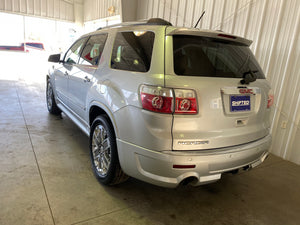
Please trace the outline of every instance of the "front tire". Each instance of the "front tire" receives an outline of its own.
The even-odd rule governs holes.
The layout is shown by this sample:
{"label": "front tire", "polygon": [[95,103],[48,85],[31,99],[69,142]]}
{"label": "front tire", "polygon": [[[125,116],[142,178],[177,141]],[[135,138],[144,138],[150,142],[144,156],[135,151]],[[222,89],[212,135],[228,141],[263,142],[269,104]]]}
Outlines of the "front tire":
{"label": "front tire", "polygon": [[129,178],[122,170],[120,166],[117,149],[116,140],[115,136],[114,131],[106,116],[98,116],[94,121],[92,125],[90,136],[90,149],[92,168],[95,175],[99,182],[106,185],[114,185],[125,181]]}
{"label": "front tire", "polygon": [[47,83],[46,96],[47,106],[48,110],[51,114],[58,115],[62,112],[61,111],[58,107],[56,103],[54,95],[52,86],[50,81],[48,78]]}

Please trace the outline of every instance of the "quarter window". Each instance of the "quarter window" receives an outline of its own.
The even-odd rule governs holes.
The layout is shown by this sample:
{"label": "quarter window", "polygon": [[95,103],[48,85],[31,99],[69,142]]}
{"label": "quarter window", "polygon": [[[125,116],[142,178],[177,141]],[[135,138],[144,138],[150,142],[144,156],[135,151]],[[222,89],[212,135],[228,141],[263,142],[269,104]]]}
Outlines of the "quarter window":
{"label": "quarter window", "polygon": [[82,38],[73,44],[73,45],[68,51],[65,56],[65,63],[71,64],[75,64],[78,63],[79,55],[82,48],[87,39],[88,38]]}
{"label": "quarter window", "polygon": [[107,34],[102,34],[98,35],[95,35],[91,36],[84,48],[82,52],[79,60],[79,64],[90,65],[98,65],[99,60],[101,57],[104,47],[107,38]]}
{"label": "quarter window", "polygon": [[132,71],[143,72],[147,72],[150,67],[153,47],[155,34],[149,31],[145,32],[141,31],[121,32],[117,33],[115,41],[113,47],[111,62],[111,68],[115,69]]}

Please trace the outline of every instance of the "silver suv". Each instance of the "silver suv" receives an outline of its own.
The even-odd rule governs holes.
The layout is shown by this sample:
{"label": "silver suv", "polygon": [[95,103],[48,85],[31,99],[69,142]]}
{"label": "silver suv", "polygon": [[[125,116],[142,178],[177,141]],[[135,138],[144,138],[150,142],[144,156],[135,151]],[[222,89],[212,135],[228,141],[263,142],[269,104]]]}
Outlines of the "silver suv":
{"label": "silver suv", "polygon": [[63,112],[89,136],[92,167],[97,178],[101,183],[110,185],[119,183],[131,176],[150,183],[166,187],[175,187],[181,183],[200,185],[218,180],[224,172],[236,172],[241,169],[247,170],[262,163],[267,156],[271,141],[269,116],[273,100],[269,85],[259,65],[248,47],[252,42],[246,39],[221,32],[175,27],[168,22],[160,19],[151,19],[146,22],[128,23],[106,28],[84,35],[74,43],[64,55],[50,55],[48,61],[54,63],[47,76],[47,105],[50,113],[55,114]]}

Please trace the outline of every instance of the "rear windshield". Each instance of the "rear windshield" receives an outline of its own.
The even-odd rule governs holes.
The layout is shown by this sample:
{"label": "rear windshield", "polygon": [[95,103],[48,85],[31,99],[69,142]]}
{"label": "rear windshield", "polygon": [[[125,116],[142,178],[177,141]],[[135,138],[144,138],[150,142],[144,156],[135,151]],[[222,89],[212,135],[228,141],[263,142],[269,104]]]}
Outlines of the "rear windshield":
{"label": "rear windshield", "polygon": [[265,77],[261,69],[249,47],[235,42],[228,42],[218,39],[204,37],[185,35],[173,35],[173,49],[174,71],[177,75],[195,76],[214,77],[237,78],[243,78],[243,75],[250,73],[254,73],[257,77],[257,79],[264,79]]}

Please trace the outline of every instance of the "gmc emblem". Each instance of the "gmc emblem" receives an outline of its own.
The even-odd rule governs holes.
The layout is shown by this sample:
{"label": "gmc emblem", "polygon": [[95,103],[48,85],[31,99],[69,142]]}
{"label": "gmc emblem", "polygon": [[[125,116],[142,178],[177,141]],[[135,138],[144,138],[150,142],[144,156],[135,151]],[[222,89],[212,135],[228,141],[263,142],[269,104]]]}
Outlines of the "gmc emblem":
{"label": "gmc emblem", "polygon": [[239,89],[239,92],[242,94],[254,94],[252,89]]}

